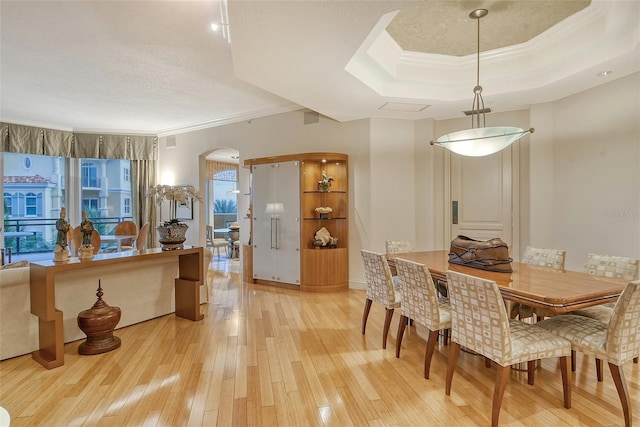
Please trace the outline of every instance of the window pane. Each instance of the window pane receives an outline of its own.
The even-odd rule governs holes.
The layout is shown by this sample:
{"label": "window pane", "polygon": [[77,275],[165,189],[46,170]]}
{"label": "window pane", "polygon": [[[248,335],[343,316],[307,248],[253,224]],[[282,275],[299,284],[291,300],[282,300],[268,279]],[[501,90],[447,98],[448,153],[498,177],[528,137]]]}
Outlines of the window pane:
{"label": "window pane", "polygon": [[28,254],[29,259],[51,259],[56,237],[55,222],[59,217],[60,206],[65,206],[65,190],[63,178],[66,170],[64,158],[5,152],[2,166],[3,170],[4,200],[4,228],[6,232],[20,232],[19,236],[5,238],[6,247],[12,247],[13,260],[25,259]]}

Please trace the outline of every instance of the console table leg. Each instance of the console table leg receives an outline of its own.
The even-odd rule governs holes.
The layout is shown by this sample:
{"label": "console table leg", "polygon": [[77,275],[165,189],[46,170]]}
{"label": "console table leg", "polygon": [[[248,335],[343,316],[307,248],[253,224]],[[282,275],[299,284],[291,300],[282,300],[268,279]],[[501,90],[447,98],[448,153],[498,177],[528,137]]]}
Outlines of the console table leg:
{"label": "console table leg", "polygon": [[39,318],[39,349],[32,353],[32,358],[43,366],[48,369],[52,369],[64,365],[64,360],[63,311],[55,309],[54,320],[47,321]]}
{"label": "console table leg", "polygon": [[200,311],[200,282],[176,278],[175,281],[175,312],[176,316],[188,319],[194,321],[198,321],[204,318]]}

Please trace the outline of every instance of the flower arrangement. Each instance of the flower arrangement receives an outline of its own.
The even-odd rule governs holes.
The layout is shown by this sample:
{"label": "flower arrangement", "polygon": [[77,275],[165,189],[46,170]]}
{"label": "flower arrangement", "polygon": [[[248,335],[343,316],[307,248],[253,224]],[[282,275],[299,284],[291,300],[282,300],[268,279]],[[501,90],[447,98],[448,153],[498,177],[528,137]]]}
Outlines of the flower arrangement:
{"label": "flower arrangement", "polygon": [[165,222],[165,225],[176,224],[180,222],[176,219],[176,208],[178,203],[185,204],[192,198],[202,202],[202,198],[198,191],[192,185],[179,185],[175,186],[165,185],[156,185],[149,188],[146,193],[146,196],[153,199],[157,205],[161,205],[164,200],[171,201],[170,213],[171,219]]}
{"label": "flower arrangement", "polygon": [[331,184],[334,180],[334,178],[330,176],[327,176],[327,175],[326,171],[322,171],[322,176],[321,180],[318,181],[318,190],[321,191],[326,191],[330,188]]}

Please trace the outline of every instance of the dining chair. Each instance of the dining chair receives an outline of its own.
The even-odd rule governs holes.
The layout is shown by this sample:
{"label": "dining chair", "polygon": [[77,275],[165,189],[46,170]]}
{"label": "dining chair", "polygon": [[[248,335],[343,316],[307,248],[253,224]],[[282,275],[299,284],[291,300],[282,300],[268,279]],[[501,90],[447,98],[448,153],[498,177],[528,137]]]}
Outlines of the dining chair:
{"label": "dining chair", "polygon": [[[392,254],[412,252],[414,251],[414,247],[412,242],[408,240],[389,240],[385,242],[386,254]],[[393,264],[391,267],[390,265],[392,276],[397,276],[397,272],[396,268]]]}
{"label": "dining chair", "polygon": [[[438,293],[430,273],[426,265],[396,257],[396,265],[402,289],[402,303],[400,308],[401,312],[396,342],[396,357],[399,358],[403,336],[408,320],[412,319],[416,323],[426,326],[429,331],[425,355],[424,370],[424,378],[429,379],[430,365],[440,330],[448,330],[451,326],[451,312],[448,298],[438,298]],[[448,335],[445,331],[444,343],[447,344]]]}
{"label": "dining chair", "polygon": [[[539,248],[531,246],[527,246],[520,262],[526,264],[547,268],[558,270],[564,270],[565,266],[565,259],[566,251],[549,248]],[[521,320],[532,317],[535,312],[537,318],[549,317],[550,313],[540,309],[534,309],[533,307],[518,303],[511,303],[510,317],[515,318],[517,317]]]}
{"label": "dining chair", "polygon": [[[621,279],[628,281],[633,281],[639,279],[639,268],[640,260],[628,257],[612,256],[593,253],[589,253],[583,267],[585,273],[597,276]],[[571,314],[582,316],[595,319],[605,323],[609,323],[615,303],[609,303],[572,311]],[[603,362],[596,357],[596,371],[598,381],[603,381]],[[575,369],[575,351],[572,357],[572,369]],[[638,359],[637,354],[633,360],[637,365]]]}
{"label": "dining chair", "polygon": [[386,350],[387,337],[394,310],[401,306],[401,292],[398,284],[394,282],[388,263],[384,254],[377,253],[365,250],[361,250],[362,257],[364,262],[366,280],[367,282],[366,297],[362,322],[362,333],[364,336],[366,329],[366,325],[372,302],[378,303],[384,306],[386,312],[382,340],[382,347]]}
{"label": "dining chair", "polygon": [[139,232],[135,244],[135,249],[139,250],[143,250],[147,248],[147,242],[150,224],[147,222],[142,225]]}
{"label": "dining chair", "polygon": [[588,317],[571,314],[557,316],[541,321],[536,325],[570,341],[572,349],[587,354],[595,356],[597,360],[607,360],[622,406],[626,426],[632,426],[631,401],[624,373],[623,364],[638,355],[640,351],[640,281],[634,281],[627,284],[614,306],[612,314],[607,323]]}
{"label": "dining chair", "polygon": [[451,348],[447,370],[445,388],[446,396],[450,395],[454,371],[456,367],[461,346],[481,355],[497,364],[497,372],[492,405],[492,426],[497,426],[502,402],[510,371],[511,365],[527,362],[528,384],[533,385],[536,360],[557,356],[560,360],[565,408],[571,408],[571,389],[569,375],[570,342],[557,336],[538,326],[509,318],[499,289],[496,282],[447,270],[452,323]]}
{"label": "dining chair", "polygon": [[[126,220],[118,223],[114,229],[113,234],[116,235],[138,235],[138,228],[136,223],[130,220]],[[122,239],[118,246],[112,246],[105,248],[104,252],[117,252],[119,247],[121,251],[128,250],[133,250],[135,238]]]}
{"label": "dining chair", "polygon": [[210,225],[206,225],[206,246],[207,248],[211,247],[215,250],[218,257],[220,257],[220,248],[224,249],[226,257],[229,255],[229,243],[226,239],[218,238],[214,238],[213,227]]}
{"label": "dining chair", "polygon": [[386,254],[392,254],[412,252],[414,251],[414,247],[412,242],[408,240],[389,240],[385,242],[386,250]]}

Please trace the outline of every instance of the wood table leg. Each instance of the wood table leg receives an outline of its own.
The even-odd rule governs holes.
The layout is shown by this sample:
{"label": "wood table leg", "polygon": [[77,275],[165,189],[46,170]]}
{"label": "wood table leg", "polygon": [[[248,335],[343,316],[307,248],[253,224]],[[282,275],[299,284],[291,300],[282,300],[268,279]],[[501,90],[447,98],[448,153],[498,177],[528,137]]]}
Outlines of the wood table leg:
{"label": "wood table leg", "polygon": [[46,368],[51,369],[64,365],[64,345],[63,312],[56,309],[52,320],[47,321],[39,318],[39,349],[32,352],[32,358]]}

